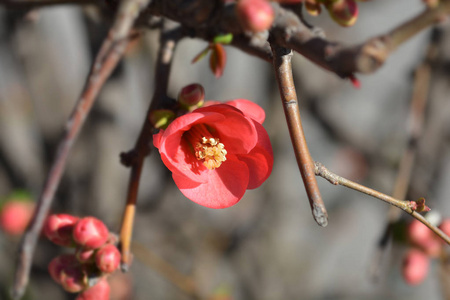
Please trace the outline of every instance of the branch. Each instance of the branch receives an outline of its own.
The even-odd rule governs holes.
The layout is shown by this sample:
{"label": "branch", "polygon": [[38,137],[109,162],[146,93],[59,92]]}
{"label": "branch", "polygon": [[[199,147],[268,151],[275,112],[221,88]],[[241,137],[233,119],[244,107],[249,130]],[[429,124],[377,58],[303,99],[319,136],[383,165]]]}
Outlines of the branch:
{"label": "branch", "polygon": [[[344,78],[356,72],[365,73],[370,73],[375,71],[383,65],[388,56],[402,44],[410,38],[426,28],[441,21],[450,11],[450,0],[441,0],[439,5],[434,8],[426,8],[424,12],[387,33],[371,39],[359,45],[345,47],[342,43],[330,41],[324,38],[322,33],[304,23],[296,13],[273,2],[271,4],[275,13],[275,18],[270,33],[274,40],[279,46],[292,49],[316,64]],[[224,4],[220,1],[204,0],[197,0],[187,1],[183,7],[179,6],[181,0],[155,0],[151,6],[147,9],[146,13],[156,15],[162,15],[178,22],[191,32],[191,36],[210,40],[217,34],[226,32],[238,36],[242,35],[247,36],[248,41],[254,40],[256,34],[247,33],[241,26],[235,11],[235,4]],[[239,48],[252,55],[268,60],[264,53],[269,53],[269,44],[259,45],[256,52],[254,47],[243,47],[241,43]]]}
{"label": "branch", "polygon": [[88,81],[78,102],[72,114],[67,123],[65,133],[58,147],[57,155],[53,163],[44,185],[43,191],[38,201],[36,210],[30,225],[23,237],[20,245],[19,254],[19,259],[16,274],[13,293],[15,298],[20,298],[23,294],[28,281],[32,258],[35,247],[46,217],[48,213],[56,191],[61,179],[67,160],[70,151],[81,128],[102,86],[117,64],[129,40],[124,40],[114,45],[114,51],[103,49],[102,54],[98,56],[90,73]]}
{"label": "branch", "polygon": [[[275,13],[275,18],[270,33],[279,46],[292,49],[305,57],[319,66],[336,74],[341,77],[346,78],[356,72],[365,73],[372,73],[382,66],[390,54],[406,41],[424,29],[439,22],[450,13],[450,0],[440,0],[439,5],[433,8],[428,7],[420,14],[387,33],[370,39],[362,44],[351,46],[346,46],[341,43],[330,41],[324,38],[322,33],[304,22],[299,15],[297,10],[293,11],[274,2],[271,3]],[[233,44],[250,55],[255,55],[265,60],[270,60],[270,47],[266,42],[255,46],[252,41],[260,39],[259,33],[248,33],[241,26],[236,14],[235,3],[224,3],[220,0],[153,0],[151,4],[147,5],[142,17],[163,16],[180,23],[185,30],[189,31],[191,36],[202,38],[209,41],[219,33],[233,33],[240,41]],[[99,2],[97,0],[7,0],[6,5],[15,5],[19,4],[30,5],[37,3],[47,4],[70,3],[83,3],[87,1]]]}
{"label": "branch", "polygon": [[95,101],[101,88],[106,80],[110,75],[123,55],[130,38],[136,37],[136,34],[131,35],[130,33],[133,21],[140,9],[146,3],[130,0],[122,2],[115,22],[97,55],[90,72],[87,81],[80,97],[67,123],[65,132],[59,144],[57,154],[46,180],[42,193],[39,198],[33,218],[20,244],[15,280],[12,293],[14,298],[18,299],[22,297],[28,283],[32,260],[38,237],[40,236],[45,219],[48,214],[50,207],[64,171],[69,153],[81,128]]}
{"label": "branch", "polygon": [[314,36],[311,31],[307,30],[294,13],[289,11],[280,11],[271,30],[275,35],[279,44],[285,47],[291,48],[304,56],[313,62],[326,69],[334,72],[342,77],[346,77],[355,72],[366,73],[372,73],[382,66],[390,54],[406,41],[424,29],[434,24],[438,23],[450,13],[450,0],[441,0],[439,5],[434,8],[427,8],[420,14],[387,33],[370,39],[359,45],[347,47],[339,43],[331,42],[320,37]]}
{"label": "branch", "polygon": [[131,166],[131,170],[127,195],[127,199],[123,217],[120,235],[120,240],[122,256],[122,270],[126,271],[131,263],[130,254],[130,249],[135,212],[138,192],[143,163],[146,157],[150,152],[150,145],[152,144],[153,126],[150,120],[150,115],[155,108],[158,108],[167,97],[168,82],[175,49],[178,41],[182,37],[180,27],[176,24],[168,20],[164,20],[160,35],[160,47],[158,52],[157,63],[155,73],[155,89],[154,94],[139,136],[135,145],[134,149],[126,153],[121,154],[122,163],[127,166]]}
{"label": "branch", "polygon": [[308,197],[314,219],[319,225],[325,227],[328,223],[328,215],[320,193],[314,173],[314,163],[308,149],[301,122],[295,86],[293,81],[291,60],[293,51],[273,45],[273,62],[281,98],[291,139],[298,165],[304,184]]}
{"label": "branch", "polygon": [[[407,129],[407,138],[406,145],[401,158],[393,193],[393,197],[402,199],[406,197],[409,188],[418,150],[418,142],[422,135],[424,124],[425,114],[429,91],[431,78],[431,65],[435,62],[440,41],[440,30],[435,28],[432,34],[431,38],[424,61],[416,68],[413,86],[412,98],[409,113],[409,125]],[[388,214],[388,221],[378,243],[378,248],[371,269],[371,273],[374,278],[378,277],[380,262],[384,254],[391,239],[393,226],[400,218],[400,211],[395,209],[394,207],[390,207]]]}
{"label": "branch", "polygon": [[322,177],[334,185],[341,185],[368,195],[381,200],[398,208],[399,208],[408,213],[421,222],[429,228],[442,239],[448,244],[450,245],[450,238],[445,233],[435,226],[429,222],[421,215],[414,210],[415,205],[415,201],[410,201],[400,200],[367,187],[364,186],[342,177],[328,170],[325,166],[318,162],[315,162],[315,175]]}

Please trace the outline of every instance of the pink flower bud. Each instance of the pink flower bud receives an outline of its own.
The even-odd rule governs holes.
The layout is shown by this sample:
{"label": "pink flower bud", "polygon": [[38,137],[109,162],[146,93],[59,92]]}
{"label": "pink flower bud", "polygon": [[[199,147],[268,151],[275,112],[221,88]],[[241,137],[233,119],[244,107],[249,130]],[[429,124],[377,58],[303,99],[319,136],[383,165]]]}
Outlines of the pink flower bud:
{"label": "pink flower bud", "polygon": [[97,266],[102,272],[107,273],[111,273],[115,271],[119,266],[121,258],[121,255],[119,251],[114,245],[110,244],[106,244],[98,250],[95,257],[95,261]]}
{"label": "pink flower bud", "polygon": [[33,213],[34,205],[33,203],[19,200],[11,200],[4,204],[0,213],[0,226],[7,234],[14,235],[20,235],[24,232],[30,221]]}
{"label": "pink flower bud", "polygon": [[433,232],[426,226],[418,220],[414,219],[408,226],[407,232],[410,240],[413,244],[418,245],[422,244],[425,241],[432,239]]}
{"label": "pink flower bud", "polygon": [[204,88],[199,84],[195,83],[189,85],[182,88],[178,96],[178,100],[181,105],[186,109],[190,111],[202,106],[204,102],[205,93]]}
{"label": "pink flower bud", "polygon": [[450,236],[450,219],[444,219],[439,226],[439,230],[440,229],[448,236]]}
{"label": "pink flower bud", "polygon": [[416,246],[420,248],[429,255],[433,257],[437,257],[440,253],[442,248],[440,241],[430,229],[419,221],[415,219],[409,225],[407,230],[410,242]]}
{"label": "pink flower bud", "polygon": [[79,249],[78,247],[75,253],[76,257],[80,263],[84,264],[89,263],[93,263],[95,260],[95,249],[87,249],[80,247]]}
{"label": "pink flower bud", "polygon": [[72,238],[72,234],[74,226],[79,219],[79,218],[71,215],[65,214],[55,214],[47,217],[45,225],[43,230],[45,235],[49,240],[58,245],[68,247],[75,245]]}
{"label": "pink flower bud", "polygon": [[64,254],[66,255],[61,255],[56,257],[50,262],[48,266],[48,270],[53,280],[58,283],[61,283],[61,279],[60,277],[61,273],[64,268],[73,266],[78,264],[78,262],[76,258],[73,254]]}
{"label": "pink flower bud", "polygon": [[86,287],[87,283],[87,276],[83,269],[83,267],[76,259],[75,255],[71,254],[63,255],[54,258],[49,264],[48,269],[50,274],[54,281],[62,285],[65,290],[69,292],[78,292],[82,290]]}
{"label": "pink flower bud", "polygon": [[77,296],[76,300],[109,300],[110,292],[110,287],[106,279],[105,278],[101,278],[98,283],[82,292]]}
{"label": "pink flower bud", "polygon": [[76,224],[73,231],[73,238],[77,244],[81,246],[86,248],[95,249],[101,247],[107,241],[109,236],[109,232],[107,228],[102,221],[93,217],[86,217],[79,220]]}
{"label": "pink flower bud", "polygon": [[75,293],[79,292],[83,290],[87,287],[87,279],[88,281],[87,275],[83,269],[81,264],[70,268],[64,268],[60,275],[61,281],[61,286],[68,292]]}
{"label": "pink flower bud", "polygon": [[417,285],[423,282],[428,272],[429,266],[429,260],[427,256],[422,252],[416,249],[411,249],[406,255],[403,261],[402,270],[402,274],[405,281],[410,285]]}
{"label": "pink flower bud", "polygon": [[356,2],[353,0],[337,0],[326,3],[326,7],[332,19],[342,26],[352,26],[356,22],[358,15],[358,8]]}
{"label": "pink flower bud", "polygon": [[236,11],[242,26],[246,30],[257,32],[266,30],[270,28],[273,22],[274,18],[274,13],[272,8],[269,2],[265,0],[240,0],[236,6]]}

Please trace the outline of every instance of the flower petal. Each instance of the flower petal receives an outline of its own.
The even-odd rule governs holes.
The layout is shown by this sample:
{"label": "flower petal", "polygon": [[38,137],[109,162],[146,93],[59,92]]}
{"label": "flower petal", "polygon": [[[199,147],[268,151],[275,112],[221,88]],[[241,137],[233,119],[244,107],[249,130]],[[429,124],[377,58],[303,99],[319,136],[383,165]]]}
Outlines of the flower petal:
{"label": "flower petal", "polygon": [[223,104],[219,104],[198,109],[194,112],[215,112],[220,113],[225,117],[222,120],[214,122],[204,123],[215,130],[216,130],[221,143],[223,143],[228,153],[239,154],[244,154],[248,153],[253,149],[257,142],[257,133],[252,119],[248,118],[239,110],[229,105]]}
{"label": "flower petal", "polygon": [[194,202],[206,207],[213,208],[224,208],[229,207],[237,203],[242,197],[247,189],[249,178],[249,174],[248,169],[245,163],[240,161],[235,158],[232,158],[223,163],[221,167],[213,170],[208,170],[207,182],[198,183],[192,180],[188,177],[184,176],[179,173],[173,173],[173,178],[177,186],[185,196]]}
{"label": "flower petal", "polygon": [[258,187],[270,176],[273,166],[273,153],[269,137],[262,125],[254,121],[258,134],[258,143],[255,147],[249,154],[245,155],[239,155],[238,159],[246,163],[249,170],[249,183],[247,189],[253,189]]}
{"label": "flower petal", "polygon": [[203,171],[207,170],[200,161],[196,159],[187,142],[182,137],[185,131],[189,130],[193,125],[204,122],[209,123],[214,123],[224,119],[225,118],[222,114],[213,112],[205,112],[197,113],[193,112],[182,116],[173,121],[166,130],[154,135],[154,146],[158,148],[162,159],[167,168],[173,172],[178,172],[190,177],[195,181],[202,182],[205,180]]}
{"label": "flower petal", "polygon": [[234,99],[236,100],[227,101],[226,104],[230,105],[237,108],[238,109],[244,113],[244,115],[256,121],[261,124],[264,122],[265,118],[265,111],[258,105],[251,101],[244,99]]}

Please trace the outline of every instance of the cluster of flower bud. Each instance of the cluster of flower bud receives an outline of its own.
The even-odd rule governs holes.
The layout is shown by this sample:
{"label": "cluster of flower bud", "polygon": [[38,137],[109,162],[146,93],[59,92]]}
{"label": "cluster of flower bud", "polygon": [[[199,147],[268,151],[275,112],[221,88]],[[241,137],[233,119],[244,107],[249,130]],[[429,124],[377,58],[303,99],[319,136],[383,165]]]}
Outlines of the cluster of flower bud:
{"label": "cluster of flower bud", "polygon": [[55,257],[49,264],[48,269],[50,274],[54,281],[60,284],[66,291],[79,294],[76,299],[81,300],[95,299],[100,300],[105,300],[109,299],[110,288],[108,283],[105,278],[119,267],[121,256],[119,251],[115,245],[117,242],[117,237],[108,231],[108,229],[103,222],[93,217],[88,217],[80,218],[66,214],[55,214],[48,217],[44,226],[44,235],[52,242],[61,246],[75,248],[75,252],[70,254],[65,254]]}
{"label": "cluster of flower bud", "polygon": [[[402,275],[406,283],[413,285],[418,285],[424,281],[428,272],[431,259],[439,257],[444,252],[444,242],[433,232],[429,228],[419,221],[415,219],[407,226],[407,237],[411,247],[406,253],[403,259],[402,270]],[[450,236],[450,219],[444,219],[438,227],[446,234]]]}

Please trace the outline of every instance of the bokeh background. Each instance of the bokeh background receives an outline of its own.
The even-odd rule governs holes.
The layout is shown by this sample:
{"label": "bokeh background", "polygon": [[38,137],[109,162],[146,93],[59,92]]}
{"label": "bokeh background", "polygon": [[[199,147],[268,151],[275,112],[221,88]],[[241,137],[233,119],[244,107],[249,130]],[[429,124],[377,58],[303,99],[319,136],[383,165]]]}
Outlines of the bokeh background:
{"label": "bokeh background", "polygon": [[[202,207],[186,199],[177,189],[155,150],[147,160],[142,178],[134,236],[136,254],[130,272],[126,275],[118,274],[112,278],[113,299],[191,299],[174,285],[174,277],[163,275],[168,265],[159,263],[161,259],[193,281],[202,298],[206,299],[220,288],[237,300],[326,299],[445,299],[446,276],[438,260],[434,261],[425,283],[412,288],[402,281],[400,267],[406,246],[395,242],[382,261],[375,260],[377,243],[385,227],[389,206],[381,201],[331,184],[319,178],[319,184],[329,215],[329,226],[321,229],[313,220],[292,149],[271,65],[227,46],[228,61],[223,78],[217,79],[209,72],[207,59],[191,65],[192,58],[207,45],[205,41],[185,39],[178,46],[170,81],[170,95],[174,98],[183,86],[197,81],[205,87],[207,99],[222,100],[247,98],[261,105],[267,112],[265,125],[273,145],[275,157],[273,174],[259,189],[248,191],[238,205],[221,211]],[[91,62],[111,23],[107,11],[88,6],[67,5],[31,10],[0,7],[0,197],[6,197],[16,189],[26,189],[36,198],[40,192],[66,121],[82,88]],[[413,92],[413,71],[424,59],[431,33],[431,28],[416,36],[396,51],[376,74],[358,76],[362,86],[358,91],[349,83],[313,65],[298,54],[294,56],[294,72],[305,132],[312,156],[336,173],[388,194],[392,193],[400,160],[408,138],[408,112]],[[153,90],[155,58],[158,44],[158,33],[149,31],[128,50],[126,57],[106,84],[74,147],[52,210],[81,216],[92,215],[102,219],[113,230],[119,230],[129,173],[119,162],[119,154],[132,148],[138,135]],[[448,70],[450,47],[450,29],[446,23],[439,26],[442,37],[436,63],[432,64],[432,77],[422,137],[417,146],[418,155],[407,198],[414,199],[424,196],[434,211],[449,218],[450,170],[450,79]],[[326,13],[307,20],[324,29],[328,38],[350,44],[359,43],[388,30],[419,13],[424,8],[420,0],[378,0],[359,4],[360,16],[355,26],[344,29],[332,22]],[[41,238],[36,252],[27,299],[74,299],[52,281],[46,270],[49,260],[64,251]],[[15,256],[19,239],[1,233],[0,240],[0,298],[7,299],[13,275]],[[374,264],[380,267],[380,276],[375,282],[370,275],[370,267]],[[403,219],[407,222],[412,219],[404,214]]]}

